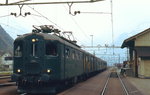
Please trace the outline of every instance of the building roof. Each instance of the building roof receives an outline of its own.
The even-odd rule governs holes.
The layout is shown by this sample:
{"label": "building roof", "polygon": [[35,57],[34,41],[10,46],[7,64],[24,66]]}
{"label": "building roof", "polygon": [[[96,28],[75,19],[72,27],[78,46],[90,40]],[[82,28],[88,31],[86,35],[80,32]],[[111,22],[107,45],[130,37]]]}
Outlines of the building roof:
{"label": "building roof", "polygon": [[134,45],[134,41],[135,41],[137,37],[141,36],[149,32],[150,32],[150,28],[149,28],[145,30],[144,31],[137,34],[129,38],[125,39],[121,47],[121,48],[128,47],[133,47]]}

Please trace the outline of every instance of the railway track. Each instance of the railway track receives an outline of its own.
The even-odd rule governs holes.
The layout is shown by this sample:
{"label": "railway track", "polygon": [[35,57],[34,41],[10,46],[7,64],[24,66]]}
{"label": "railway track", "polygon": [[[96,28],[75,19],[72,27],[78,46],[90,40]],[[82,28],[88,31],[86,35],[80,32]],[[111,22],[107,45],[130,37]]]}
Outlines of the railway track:
{"label": "railway track", "polygon": [[3,79],[10,79],[11,78],[10,74],[9,76],[0,76],[0,80]]}
{"label": "railway track", "polygon": [[9,75],[1,75],[0,78],[0,87],[9,86],[11,86],[16,85],[14,84],[16,83],[11,81],[11,76]]}
{"label": "railway track", "polygon": [[[56,94],[57,95],[145,95],[143,94],[130,84],[126,78],[122,78],[122,77],[120,78],[115,71],[108,70],[108,71],[103,72],[83,82],[81,82],[70,88]],[[16,84],[15,83],[13,84],[7,84],[3,86],[0,86],[0,95],[30,95],[32,94],[22,93],[18,93],[17,90],[17,86],[12,86]],[[40,95],[48,95],[46,94],[37,94]],[[107,83],[106,81],[107,79]],[[126,88],[127,86],[127,90]],[[111,73],[112,72],[114,73]]]}
{"label": "railway track", "polygon": [[129,95],[129,92],[128,92],[126,87],[119,75],[118,76],[117,72],[111,72],[107,79],[105,84],[100,94],[101,95]]}
{"label": "railway track", "polygon": [[0,87],[9,86],[15,86],[15,82],[7,82],[9,83],[4,83],[0,84]]}

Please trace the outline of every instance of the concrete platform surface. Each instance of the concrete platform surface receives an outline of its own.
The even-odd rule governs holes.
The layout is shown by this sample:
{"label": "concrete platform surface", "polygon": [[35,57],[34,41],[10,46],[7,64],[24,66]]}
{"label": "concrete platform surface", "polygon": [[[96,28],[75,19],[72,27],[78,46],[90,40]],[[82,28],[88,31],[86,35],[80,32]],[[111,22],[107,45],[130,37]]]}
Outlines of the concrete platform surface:
{"label": "concrete platform surface", "polygon": [[144,79],[131,77],[127,77],[126,76],[127,80],[130,80],[128,81],[132,83],[130,84],[132,84],[145,95],[150,95],[150,79]]}

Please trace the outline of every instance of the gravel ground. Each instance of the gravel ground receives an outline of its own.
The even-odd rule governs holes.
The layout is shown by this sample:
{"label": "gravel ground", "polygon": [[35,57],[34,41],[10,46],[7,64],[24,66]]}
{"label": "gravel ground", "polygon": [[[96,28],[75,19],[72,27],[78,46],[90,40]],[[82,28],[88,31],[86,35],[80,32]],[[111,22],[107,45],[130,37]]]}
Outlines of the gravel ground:
{"label": "gravel ground", "polygon": [[150,95],[150,79],[144,79],[131,77],[126,77],[134,86],[144,94],[146,95]]}

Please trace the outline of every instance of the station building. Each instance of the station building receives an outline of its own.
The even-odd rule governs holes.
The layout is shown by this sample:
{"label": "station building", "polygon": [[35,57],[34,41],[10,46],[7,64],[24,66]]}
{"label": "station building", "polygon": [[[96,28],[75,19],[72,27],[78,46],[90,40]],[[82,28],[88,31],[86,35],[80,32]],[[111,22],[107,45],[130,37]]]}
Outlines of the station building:
{"label": "station building", "polygon": [[12,66],[13,62],[12,54],[8,52],[1,52],[0,50],[0,71],[11,70],[14,68]]}
{"label": "station building", "polygon": [[150,78],[150,28],[148,29],[147,29],[143,31],[142,32],[135,35],[129,38],[125,39],[121,47],[122,48],[123,48],[127,47],[128,49],[129,57],[128,64],[131,69],[131,72],[129,73],[133,73],[133,76],[143,78]]}

